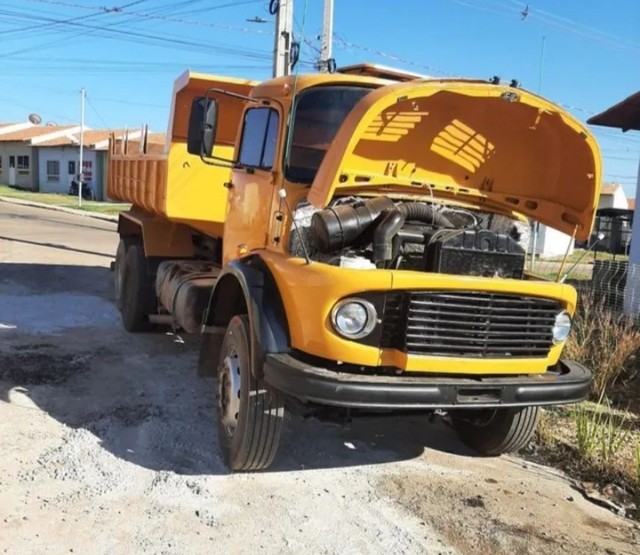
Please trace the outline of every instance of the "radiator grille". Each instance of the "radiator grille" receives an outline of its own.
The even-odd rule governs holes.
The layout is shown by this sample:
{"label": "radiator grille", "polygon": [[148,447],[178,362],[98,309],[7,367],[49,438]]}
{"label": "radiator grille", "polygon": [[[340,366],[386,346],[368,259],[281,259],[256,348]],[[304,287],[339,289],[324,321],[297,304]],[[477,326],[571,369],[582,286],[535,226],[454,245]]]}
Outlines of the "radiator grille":
{"label": "radiator grille", "polygon": [[394,348],[410,354],[457,357],[496,358],[515,357],[545,357],[552,346],[552,329],[555,318],[561,308],[559,301],[535,297],[468,291],[413,291],[388,294],[385,307],[381,343],[383,347]]}

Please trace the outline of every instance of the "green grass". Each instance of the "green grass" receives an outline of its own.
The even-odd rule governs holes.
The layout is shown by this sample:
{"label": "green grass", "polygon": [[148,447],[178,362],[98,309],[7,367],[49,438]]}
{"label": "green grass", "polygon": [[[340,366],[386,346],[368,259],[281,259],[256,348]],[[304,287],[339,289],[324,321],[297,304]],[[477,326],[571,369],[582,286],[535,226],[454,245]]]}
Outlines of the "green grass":
{"label": "green grass", "polygon": [[[628,256],[620,254],[615,255],[605,252],[590,252],[585,255],[585,249],[575,249],[567,258],[567,264],[571,264],[581,259],[581,264],[589,264],[593,262],[594,258],[598,260],[614,260],[621,261],[628,260]],[[541,262],[561,262],[563,258],[563,255],[555,257],[546,257],[541,259]]]}
{"label": "green grass", "polygon": [[[31,192],[17,189],[4,185],[0,185],[0,197],[4,197],[36,202],[56,206],[79,209],[77,197],[63,194]],[[130,205],[125,203],[117,203],[94,201],[87,201],[83,199],[81,210],[104,214],[117,214],[122,211],[129,209]]]}

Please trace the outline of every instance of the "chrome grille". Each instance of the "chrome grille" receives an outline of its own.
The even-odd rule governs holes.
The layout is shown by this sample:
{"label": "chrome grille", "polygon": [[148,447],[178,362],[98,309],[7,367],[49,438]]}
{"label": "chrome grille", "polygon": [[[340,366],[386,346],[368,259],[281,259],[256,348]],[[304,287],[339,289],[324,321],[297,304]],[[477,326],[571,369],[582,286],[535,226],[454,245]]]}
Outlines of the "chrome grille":
{"label": "chrome grille", "polygon": [[394,348],[410,354],[455,357],[495,358],[516,357],[545,357],[552,346],[552,329],[555,318],[562,307],[558,301],[536,297],[469,291],[413,291],[392,293],[387,296],[384,315],[381,342],[383,347]]}

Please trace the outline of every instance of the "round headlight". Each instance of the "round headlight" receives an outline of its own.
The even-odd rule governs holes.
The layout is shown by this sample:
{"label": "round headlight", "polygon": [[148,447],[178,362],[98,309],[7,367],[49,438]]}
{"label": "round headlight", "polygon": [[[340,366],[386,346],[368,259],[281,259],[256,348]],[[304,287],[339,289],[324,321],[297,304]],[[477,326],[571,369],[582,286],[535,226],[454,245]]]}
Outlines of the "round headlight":
{"label": "round headlight", "polygon": [[569,334],[571,329],[572,321],[570,315],[566,311],[562,311],[556,316],[555,321],[552,332],[553,336],[553,340],[555,344],[563,343],[567,338]]}
{"label": "round headlight", "polygon": [[345,299],[337,303],[332,310],[331,315],[331,321],[334,328],[340,335],[350,339],[359,339],[368,335],[372,332],[376,325],[377,314],[375,308],[370,302],[363,299]]}

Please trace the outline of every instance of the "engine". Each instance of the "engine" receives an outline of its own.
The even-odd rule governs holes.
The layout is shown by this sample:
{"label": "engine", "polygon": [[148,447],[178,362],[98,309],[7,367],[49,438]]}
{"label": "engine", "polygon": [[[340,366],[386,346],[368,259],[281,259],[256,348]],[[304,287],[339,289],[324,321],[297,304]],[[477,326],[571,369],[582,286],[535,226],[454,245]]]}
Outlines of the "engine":
{"label": "engine", "polygon": [[463,209],[419,202],[395,202],[386,196],[369,199],[356,198],[340,199],[331,206],[322,210],[316,210],[309,206],[298,207],[294,216],[296,225],[291,235],[290,251],[295,255],[303,255],[303,244],[312,259],[339,266],[365,269],[386,268],[489,277],[523,278],[526,250],[518,243],[519,233],[512,220],[502,216]]}

